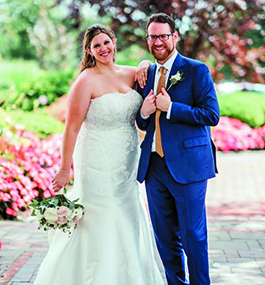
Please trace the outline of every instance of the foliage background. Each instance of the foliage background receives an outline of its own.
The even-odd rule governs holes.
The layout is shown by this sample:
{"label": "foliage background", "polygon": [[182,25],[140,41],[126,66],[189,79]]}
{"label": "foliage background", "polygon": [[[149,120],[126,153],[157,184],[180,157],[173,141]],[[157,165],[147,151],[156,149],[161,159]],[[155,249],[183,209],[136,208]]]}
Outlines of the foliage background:
{"label": "foliage background", "polygon": [[104,1],[98,0],[48,0],[44,1],[36,0],[1,0],[0,5],[1,20],[0,37],[1,35],[0,52],[3,58],[15,58],[36,59],[42,68],[62,68],[75,67],[80,57],[80,42],[87,27],[95,23],[100,23],[110,26],[116,33],[118,41],[118,49],[127,55],[127,64],[134,63],[135,50],[140,48],[141,52],[137,53],[138,61],[149,56],[146,51],[145,28],[147,19],[152,13],[163,12],[173,16],[176,20],[176,25],[180,35],[180,39],[178,43],[178,50],[184,55],[202,60],[208,64],[215,80],[220,80],[228,76],[237,79],[264,83],[265,65],[265,29],[265,0],[237,0],[233,1],[227,0],[194,1],[174,0],[141,0],[137,1],[129,0]]}

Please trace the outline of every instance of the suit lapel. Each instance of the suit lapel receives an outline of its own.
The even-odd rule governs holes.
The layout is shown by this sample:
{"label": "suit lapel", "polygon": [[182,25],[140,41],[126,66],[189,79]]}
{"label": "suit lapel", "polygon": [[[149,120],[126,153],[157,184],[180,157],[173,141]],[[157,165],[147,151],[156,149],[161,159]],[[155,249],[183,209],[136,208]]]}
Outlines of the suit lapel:
{"label": "suit lapel", "polygon": [[[172,66],[168,79],[167,84],[167,88],[165,89],[168,89],[171,83],[170,80],[171,76],[175,75],[179,70],[180,73],[184,72],[182,70],[182,66],[184,65],[183,61],[183,57],[178,53],[178,54]],[[174,85],[169,89],[168,93],[170,94],[173,90],[176,85]]]}
{"label": "suit lapel", "polygon": [[149,80],[147,82],[146,89],[148,92],[149,93],[151,89],[154,89],[155,71],[156,73],[156,64],[152,64],[154,65],[150,66],[149,71]]}
{"label": "suit lapel", "polygon": [[[170,80],[171,76],[176,74],[179,70],[181,74],[182,72],[182,66],[184,65],[183,61],[183,57],[178,53],[178,54],[173,64],[168,78],[167,85],[166,89],[168,89],[171,83]],[[149,69],[149,79],[147,80],[147,84],[145,88],[148,92],[146,95],[147,96],[151,89],[154,89],[154,84],[156,69],[156,64],[153,64]],[[174,85],[170,88],[169,93],[171,93],[174,88],[177,85]]]}

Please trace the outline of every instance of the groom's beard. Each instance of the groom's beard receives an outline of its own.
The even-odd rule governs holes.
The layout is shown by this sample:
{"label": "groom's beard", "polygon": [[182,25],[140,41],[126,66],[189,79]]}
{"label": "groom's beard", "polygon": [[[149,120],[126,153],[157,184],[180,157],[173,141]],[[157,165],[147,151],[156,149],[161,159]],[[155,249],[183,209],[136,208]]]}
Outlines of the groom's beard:
{"label": "groom's beard", "polygon": [[154,57],[155,59],[159,61],[163,61],[167,59],[174,50],[174,45],[172,48],[169,46],[165,44],[163,44],[157,47],[161,48],[161,47],[165,48],[165,49],[163,53],[159,53],[159,52],[155,50],[157,46],[153,45],[151,48],[151,53]]}

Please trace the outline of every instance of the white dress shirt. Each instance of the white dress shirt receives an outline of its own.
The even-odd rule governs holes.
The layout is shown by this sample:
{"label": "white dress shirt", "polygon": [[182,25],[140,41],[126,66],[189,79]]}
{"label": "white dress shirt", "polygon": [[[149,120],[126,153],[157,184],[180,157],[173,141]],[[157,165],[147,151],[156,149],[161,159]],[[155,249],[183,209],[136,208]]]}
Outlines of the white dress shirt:
{"label": "white dress shirt", "polygon": [[[160,75],[160,71],[159,70],[161,66],[165,67],[167,69],[166,74],[166,86],[172,66],[177,56],[178,52],[175,50],[174,54],[162,65],[157,62],[156,63],[156,71],[155,75],[154,86],[153,91],[154,89],[154,94],[157,95],[156,92],[157,87]],[[171,112],[172,102],[171,102],[167,112],[167,114],[166,118],[169,119],[170,117]],[[155,131],[154,134],[151,151],[154,152],[156,151],[155,146]],[[140,113],[142,118],[145,119],[149,118],[149,116],[143,116],[140,111]]]}

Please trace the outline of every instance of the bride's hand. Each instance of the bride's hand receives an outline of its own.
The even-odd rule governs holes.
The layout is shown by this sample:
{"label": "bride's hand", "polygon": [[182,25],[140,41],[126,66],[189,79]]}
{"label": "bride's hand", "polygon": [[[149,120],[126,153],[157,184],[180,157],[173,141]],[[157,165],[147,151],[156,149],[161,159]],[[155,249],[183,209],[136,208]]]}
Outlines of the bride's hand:
{"label": "bride's hand", "polygon": [[151,64],[153,63],[148,60],[144,60],[140,62],[136,70],[135,77],[135,79],[133,80],[138,81],[138,82],[141,88],[145,88],[144,87],[146,84],[148,69]]}
{"label": "bride's hand", "polygon": [[52,187],[55,192],[57,192],[61,190],[64,186],[66,186],[68,182],[70,177],[70,173],[61,172],[60,169],[55,175],[52,180]]}

